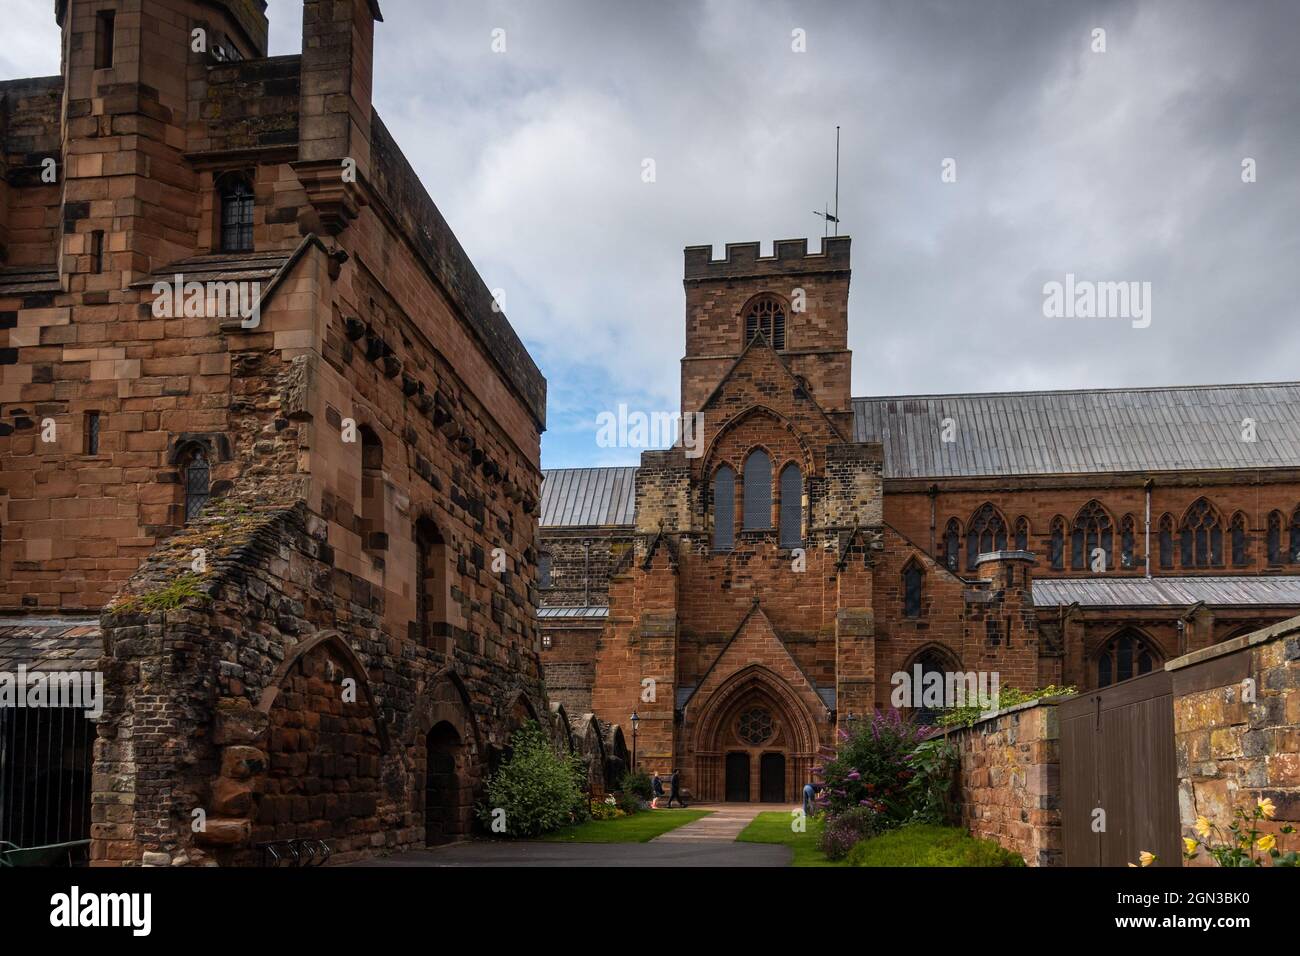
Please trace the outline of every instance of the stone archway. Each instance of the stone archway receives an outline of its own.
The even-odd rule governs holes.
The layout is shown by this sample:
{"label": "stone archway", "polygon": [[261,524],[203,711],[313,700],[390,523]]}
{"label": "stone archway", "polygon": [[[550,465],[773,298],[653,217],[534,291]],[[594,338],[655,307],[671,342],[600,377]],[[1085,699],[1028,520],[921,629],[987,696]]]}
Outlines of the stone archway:
{"label": "stone archway", "polygon": [[703,800],[742,800],[756,802],[796,802],[802,785],[810,779],[819,739],[815,720],[791,687],[776,674],[756,664],[733,675],[703,703],[693,739],[696,797]]}
{"label": "stone archway", "polygon": [[460,676],[448,666],[431,678],[417,701],[413,724],[413,736],[407,740],[411,769],[411,794],[417,812],[423,817],[425,846],[432,846],[469,838],[472,832],[474,803],[481,788],[483,743],[470,703],[468,692]]}

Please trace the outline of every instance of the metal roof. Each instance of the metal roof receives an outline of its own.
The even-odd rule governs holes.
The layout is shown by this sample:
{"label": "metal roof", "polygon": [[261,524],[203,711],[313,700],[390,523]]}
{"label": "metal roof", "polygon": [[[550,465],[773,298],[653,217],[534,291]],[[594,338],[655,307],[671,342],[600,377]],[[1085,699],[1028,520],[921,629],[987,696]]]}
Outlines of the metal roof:
{"label": "metal roof", "polygon": [[[1265,384],[877,397],[853,399],[855,440],[883,443],[886,478],[949,477],[1300,466],[1300,382]],[[1254,420],[1256,442],[1242,441],[1243,420]],[[944,419],[951,419],[955,441],[943,442]]]}
{"label": "metal roof", "polygon": [[632,525],[634,521],[636,467],[544,469],[539,522],[544,527],[568,527]]}
{"label": "metal roof", "polygon": [[540,606],[537,610],[538,619],[603,619],[608,617],[608,606]]}
{"label": "metal roof", "polygon": [[1115,578],[1041,578],[1033,581],[1032,588],[1035,607],[1053,607],[1074,604],[1097,607],[1160,606],[1186,606],[1202,602],[1212,606],[1270,605],[1300,605],[1300,576],[1186,576]]}

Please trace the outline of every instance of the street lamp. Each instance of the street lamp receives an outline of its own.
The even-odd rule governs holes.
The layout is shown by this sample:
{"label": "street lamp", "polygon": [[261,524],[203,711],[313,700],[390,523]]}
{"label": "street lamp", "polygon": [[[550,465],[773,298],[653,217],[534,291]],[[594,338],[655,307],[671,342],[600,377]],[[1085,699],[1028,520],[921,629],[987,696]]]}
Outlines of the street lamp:
{"label": "street lamp", "polygon": [[629,718],[632,726],[632,771],[635,772],[637,768],[637,740],[640,718],[635,709]]}

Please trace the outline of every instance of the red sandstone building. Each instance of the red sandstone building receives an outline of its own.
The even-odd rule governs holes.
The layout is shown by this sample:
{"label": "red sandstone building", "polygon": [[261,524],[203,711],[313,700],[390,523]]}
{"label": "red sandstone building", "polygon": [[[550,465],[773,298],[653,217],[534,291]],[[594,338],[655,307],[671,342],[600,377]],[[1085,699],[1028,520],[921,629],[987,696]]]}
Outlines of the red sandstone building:
{"label": "red sandstone building", "polygon": [[682,361],[681,413],[703,415],[698,457],[681,447],[642,453],[640,467],[548,471],[542,491],[542,637],[547,691],[570,710],[624,723],[639,714],[639,765],[662,772],[679,766],[697,798],[793,801],[838,727],[890,704],[894,673],[997,672],[1001,686],[1027,690],[1053,684],[1092,689],[1145,673],[1173,658],[1295,615],[1300,596],[1300,384],[851,398],[847,306],[850,240],[840,236],[810,254],[804,241],[777,241],[773,257],[760,257],[758,243],[732,244],[718,261],[707,246],[685,249],[686,353]]}
{"label": "red sandstone building", "polygon": [[[533,592],[545,381],[370,103],[374,28],[381,15],[374,0],[306,0],[301,55],[267,57],[265,2],[254,0],[60,0],[52,6],[62,32],[62,75],[0,83],[0,627],[0,671],[94,669],[106,676],[105,712],[96,725],[65,711],[0,711],[0,838],[27,847],[90,837],[94,863],[246,863],[329,847],[335,860],[466,834],[481,781],[522,719],[553,720],[543,694]],[[169,298],[177,280],[256,306],[258,314]]]}

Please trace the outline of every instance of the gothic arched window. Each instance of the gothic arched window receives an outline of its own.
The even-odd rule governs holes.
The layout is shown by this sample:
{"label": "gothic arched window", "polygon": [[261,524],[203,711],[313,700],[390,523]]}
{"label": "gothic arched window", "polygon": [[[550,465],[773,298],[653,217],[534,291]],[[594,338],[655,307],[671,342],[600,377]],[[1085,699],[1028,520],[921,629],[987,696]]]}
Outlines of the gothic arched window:
{"label": "gothic arched window", "polygon": [[[960,664],[942,648],[932,646],[922,651],[903,669],[912,678],[915,674],[915,668],[919,665],[921,672],[921,683],[920,688],[913,687],[913,694],[920,692],[924,701],[924,690],[928,683],[927,675],[934,673],[939,675],[939,685],[946,690],[948,686],[948,674],[960,672]],[[913,714],[918,724],[929,726],[935,723],[939,715],[939,709],[923,705],[913,709]],[[968,698],[964,703],[971,703]]]}
{"label": "gothic arched window", "polygon": [[1174,568],[1173,521],[1172,516],[1166,513],[1160,520],[1158,538],[1159,562],[1161,569],[1170,569]]}
{"label": "gothic arched window", "polygon": [[955,573],[959,570],[960,550],[960,524],[956,518],[951,518],[946,526],[943,538],[942,553],[945,566],[951,571]]}
{"label": "gothic arched window", "polygon": [[1244,566],[1250,564],[1249,543],[1245,514],[1238,512],[1232,518],[1230,526],[1230,533],[1232,562],[1234,566]]}
{"label": "gothic arched window", "polygon": [[1126,629],[1115,636],[1098,651],[1096,661],[1097,687],[1101,688],[1150,672],[1161,662],[1159,654],[1136,630]]}
{"label": "gothic arched window", "polygon": [[734,547],[735,515],[735,472],[729,465],[723,465],[714,473],[713,486],[713,550],[730,550]]}
{"label": "gothic arched window", "polygon": [[181,469],[185,498],[185,521],[188,522],[196,516],[210,497],[210,464],[205,450],[197,444],[190,447],[184,455]]}
{"label": "gothic arched window", "polygon": [[238,252],[253,251],[254,194],[247,180],[242,175],[229,175],[222,180],[219,187],[220,225],[220,239],[219,246],[222,252]]}
{"label": "gothic arched window", "polygon": [[552,588],[552,555],[548,552],[541,552],[538,557],[538,586],[542,588]]}
{"label": "gothic arched window", "polygon": [[1205,498],[1198,498],[1184,516],[1180,530],[1181,563],[1183,568],[1217,566],[1223,563],[1222,543],[1223,533],[1218,514]]}
{"label": "gothic arched window", "polygon": [[975,512],[967,529],[967,568],[975,568],[979,554],[1006,549],[1007,533],[1005,521],[991,504],[986,503]]}
{"label": "gothic arched window", "polygon": [[1281,511],[1273,511],[1268,515],[1267,532],[1267,556],[1269,564],[1274,565],[1283,563],[1285,559],[1282,550],[1282,531],[1283,517]]}
{"label": "gothic arched window", "polygon": [[1131,515],[1125,515],[1122,520],[1120,533],[1121,541],[1121,567],[1127,569],[1132,567],[1136,564],[1135,543],[1135,518]]}
{"label": "gothic arched window", "polygon": [[765,295],[751,302],[745,313],[745,344],[748,345],[760,331],[774,349],[781,350],[785,348],[785,333],[786,317],[784,304],[774,296]]}
{"label": "gothic arched window", "polygon": [[1096,500],[1092,500],[1081,509],[1075,519],[1071,542],[1072,558],[1071,564],[1074,570],[1083,570],[1092,567],[1094,551],[1098,548],[1102,550],[1104,557],[1104,570],[1112,569],[1112,526],[1110,517]]}
{"label": "gothic arched window", "polygon": [[1029,522],[1027,517],[1021,516],[1016,520],[1014,533],[1015,541],[1015,546],[1017,550],[1024,551],[1028,550],[1028,545],[1030,530]]}
{"label": "gothic arched window", "polygon": [[918,560],[912,559],[905,566],[902,574],[903,584],[903,613],[905,617],[914,618],[920,616],[924,572]]}
{"label": "gothic arched window", "polygon": [[780,474],[779,531],[779,546],[783,548],[797,548],[802,546],[802,506],[803,486],[801,472],[797,465],[790,463],[783,468]]}
{"label": "gothic arched window", "polygon": [[764,449],[755,449],[745,459],[742,478],[743,484],[743,530],[769,530],[772,525],[771,497],[772,493],[772,469],[771,458]]}
{"label": "gothic arched window", "polygon": [[1049,543],[1049,559],[1050,567],[1054,570],[1064,570],[1065,519],[1057,515],[1052,522]]}
{"label": "gothic arched window", "polygon": [[1300,563],[1300,507],[1298,507],[1292,516],[1290,528],[1289,539],[1290,561],[1293,563]]}

